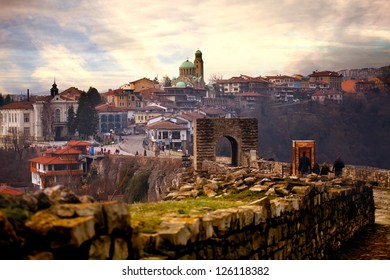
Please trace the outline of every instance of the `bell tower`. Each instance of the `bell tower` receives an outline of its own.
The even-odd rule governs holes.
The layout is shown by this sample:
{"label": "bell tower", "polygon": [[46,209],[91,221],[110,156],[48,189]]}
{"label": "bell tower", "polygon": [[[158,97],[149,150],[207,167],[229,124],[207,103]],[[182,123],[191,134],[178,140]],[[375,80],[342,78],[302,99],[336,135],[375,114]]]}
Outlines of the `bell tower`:
{"label": "bell tower", "polygon": [[54,82],[50,91],[51,92],[51,96],[54,97],[56,95],[58,95],[58,90],[57,85],[55,81],[55,80],[54,78]]}
{"label": "bell tower", "polygon": [[203,88],[204,86],[204,65],[202,57],[202,52],[198,49],[195,53],[195,58],[194,62],[195,68],[195,76],[201,79],[201,84]]}

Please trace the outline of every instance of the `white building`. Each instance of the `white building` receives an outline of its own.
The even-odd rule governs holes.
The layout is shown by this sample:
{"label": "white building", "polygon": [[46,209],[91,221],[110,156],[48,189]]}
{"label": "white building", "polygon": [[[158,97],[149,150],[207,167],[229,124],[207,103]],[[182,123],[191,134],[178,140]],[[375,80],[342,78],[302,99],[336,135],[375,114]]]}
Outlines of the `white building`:
{"label": "white building", "polygon": [[22,138],[26,141],[33,142],[37,142],[47,140],[63,140],[68,136],[67,127],[68,110],[72,105],[75,113],[77,111],[78,103],[78,95],[69,96],[69,92],[64,91],[64,94],[58,94],[57,86],[54,82],[50,96],[28,96],[26,101],[14,102],[0,107],[0,147],[10,147],[13,140]]}

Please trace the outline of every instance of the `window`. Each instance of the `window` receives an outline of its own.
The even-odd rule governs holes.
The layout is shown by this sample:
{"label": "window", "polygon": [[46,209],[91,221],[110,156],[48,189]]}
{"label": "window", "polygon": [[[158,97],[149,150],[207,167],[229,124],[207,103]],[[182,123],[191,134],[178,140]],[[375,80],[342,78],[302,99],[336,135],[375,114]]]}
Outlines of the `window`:
{"label": "window", "polygon": [[30,121],[30,114],[28,113],[24,113],[24,122],[27,123]]}
{"label": "window", "polygon": [[55,123],[59,123],[61,119],[60,116],[61,112],[60,109],[57,108],[55,111],[54,121]]}
{"label": "window", "polygon": [[180,139],[180,132],[178,131],[172,131],[172,139]]}
{"label": "window", "polygon": [[24,130],[24,136],[26,137],[30,137],[30,128],[29,127],[25,127]]}

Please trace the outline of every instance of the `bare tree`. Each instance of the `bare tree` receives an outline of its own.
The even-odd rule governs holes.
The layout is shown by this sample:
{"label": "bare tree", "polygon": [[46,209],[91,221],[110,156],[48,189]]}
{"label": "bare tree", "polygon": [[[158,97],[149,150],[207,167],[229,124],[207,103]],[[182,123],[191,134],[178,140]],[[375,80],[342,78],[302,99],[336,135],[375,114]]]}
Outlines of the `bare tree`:
{"label": "bare tree", "polygon": [[215,74],[211,74],[209,78],[209,84],[211,84],[213,88],[215,96],[220,96],[223,92],[220,86],[219,85],[218,81],[223,79],[223,75],[213,73]]}
{"label": "bare tree", "polygon": [[50,104],[49,102],[45,102],[43,105],[42,112],[42,129],[44,140],[51,140],[53,135],[54,119],[54,113],[50,106]]}
{"label": "bare tree", "polygon": [[24,132],[20,131],[19,131],[16,129],[11,129],[10,128],[9,133],[11,133],[10,139],[11,141],[10,142],[12,145],[12,147],[18,155],[19,162],[20,161],[21,161],[23,157],[24,152],[30,147],[29,139],[29,135],[25,135]]}

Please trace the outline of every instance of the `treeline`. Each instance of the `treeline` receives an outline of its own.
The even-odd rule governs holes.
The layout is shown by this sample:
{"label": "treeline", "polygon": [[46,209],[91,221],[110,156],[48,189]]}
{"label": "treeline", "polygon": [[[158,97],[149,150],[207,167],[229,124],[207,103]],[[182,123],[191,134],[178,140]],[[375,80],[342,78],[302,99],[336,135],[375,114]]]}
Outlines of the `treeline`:
{"label": "treeline", "polygon": [[268,100],[264,100],[254,112],[245,114],[259,119],[259,146],[261,156],[287,162],[291,161],[292,151],[292,140],[316,140],[316,158],[319,163],[326,162],[332,162],[340,155],[346,164],[371,166],[390,169],[390,95],[373,95],[359,96],[345,94],[342,104],[335,104],[331,103],[323,105],[313,101],[285,107],[274,107]]}

